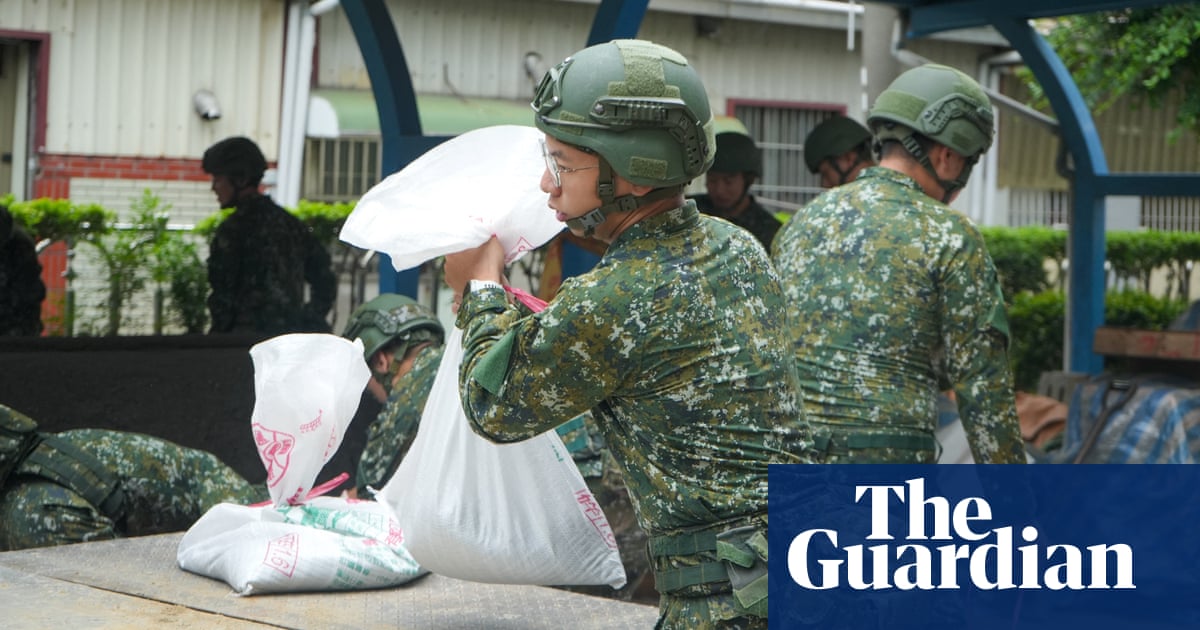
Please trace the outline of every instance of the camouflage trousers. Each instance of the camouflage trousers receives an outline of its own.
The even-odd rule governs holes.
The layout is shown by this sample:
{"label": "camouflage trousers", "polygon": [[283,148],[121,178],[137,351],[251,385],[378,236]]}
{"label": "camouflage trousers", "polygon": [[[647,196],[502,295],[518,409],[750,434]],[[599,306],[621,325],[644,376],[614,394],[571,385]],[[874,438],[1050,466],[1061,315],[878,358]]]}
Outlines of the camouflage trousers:
{"label": "camouflage trousers", "polygon": [[57,434],[59,438],[67,441],[94,457],[117,477],[125,497],[125,519],[116,523],[72,490],[42,477],[21,473],[19,466],[0,493],[0,551],[172,532],[186,529],[211,507],[222,502],[249,504],[270,498],[265,487],[252,485],[212,454],[142,434],[94,429],[80,429]]}
{"label": "camouflage trousers", "polygon": [[[626,574],[627,582],[621,589],[614,589],[603,585],[561,587],[569,591],[629,601],[639,598],[644,603],[653,603],[653,598],[638,597],[638,590],[652,573],[646,549],[647,536],[639,525],[621,474],[614,466],[605,466],[603,475],[586,477],[588,487],[603,510],[616,539]],[[651,589],[641,588],[646,591]]]}
{"label": "camouflage trousers", "polygon": [[[726,572],[727,566],[716,549],[699,542],[688,542],[688,536],[684,534],[681,541],[687,546],[695,545],[693,552],[676,555],[680,548],[670,549],[671,543],[681,539],[673,536],[651,538],[650,548],[654,556],[651,561],[656,576],[663,581],[657,584],[661,594],[659,604],[660,612],[655,628],[662,630],[765,630],[769,626],[764,611],[753,613],[739,603],[733,592],[734,586]],[[766,514],[740,518],[734,523],[727,522],[718,529],[725,531],[752,531],[767,535]],[[717,575],[709,572],[713,565],[725,565]],[[765,565],[759,565],[759,569],[765,572]],[[703,577],[695,577],[697,569]],[[724,535],[717,533],[718,541]],[[689,571],[694,579],[687,577]]]}

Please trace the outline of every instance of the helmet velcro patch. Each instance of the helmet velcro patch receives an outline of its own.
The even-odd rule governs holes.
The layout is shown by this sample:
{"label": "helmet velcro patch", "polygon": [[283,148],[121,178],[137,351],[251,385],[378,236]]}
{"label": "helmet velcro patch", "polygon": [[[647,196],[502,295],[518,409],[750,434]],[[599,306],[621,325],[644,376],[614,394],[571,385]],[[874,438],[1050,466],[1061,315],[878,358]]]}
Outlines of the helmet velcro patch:
{"label": "helmet velcro patch", "polygon": [[[557,119],[566,122],[577,122],[581,123],[588,122],[588,119],[584,116],[579,115],[565,109],[559,108]],[[579,136],[583,135],[584,129],[580,127],[565,125],[556,127],[557,131],[568,133]]]}
{"label": "helmet velcro patch", "polygon": [[668,163],[664,160],[654,159],[638,156],[631,156],[629,162],[629,174],[634,177],[640,177],[654,179],[666,179],[668,172]]}

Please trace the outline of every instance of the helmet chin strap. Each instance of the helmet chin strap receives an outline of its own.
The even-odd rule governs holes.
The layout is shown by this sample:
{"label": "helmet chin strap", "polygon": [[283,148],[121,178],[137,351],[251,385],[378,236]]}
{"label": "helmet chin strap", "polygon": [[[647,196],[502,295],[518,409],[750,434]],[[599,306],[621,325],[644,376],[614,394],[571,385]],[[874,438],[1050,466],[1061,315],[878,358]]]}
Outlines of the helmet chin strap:
{"label": "helmet chin strap", "polygon": [[958,176],[950,180],[942,179],[934,168],[928,155],[911,134],[904,137],[899,141],[905,148],[933,177],[943,189],[942,203],[949,204],[951,198],[956,191],[964,188],[974,167],[978,160],[978,156],[964,158],[965,163]]}
{"label": "helmet chin strap", "polygon": [[678,187],[674,186],[655,190],[641,197],[629,194],[616,197],[614,173],[608,161],[602,157],[599,160],[599,175],[597,185],[597,192],[603,204],[581,216],[570,219],[565,222],[569,229],[582,231],[585,237],[592,237],[597,227],[602,224],[611,212],[629,212],[658,200],[672,197],[678,193]]}

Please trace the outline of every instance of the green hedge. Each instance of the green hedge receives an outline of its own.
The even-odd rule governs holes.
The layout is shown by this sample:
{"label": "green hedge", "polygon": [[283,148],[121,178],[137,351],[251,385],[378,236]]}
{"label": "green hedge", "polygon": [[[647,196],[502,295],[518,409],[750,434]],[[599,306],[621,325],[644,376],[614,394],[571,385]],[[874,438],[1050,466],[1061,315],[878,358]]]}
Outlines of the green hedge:
{"label": "green hedge", "polygon": [[[1009,352],[1016,388],[1035,392],[1041,372],[1063,369],[1064,330],[1066,305],[1064,294],[1056,289],[1039,293],[1022,293],[1017,295],[1008,311],[1013,341]],[[1160,298],[1141,291],[1108,292],[1105,297],[1105,325],[1156,330],[1164,329],[1188,307],[1186,301],[1170,298]]]}
{"label": "green hedge", "polygon": [[[117,213],[95,204],[77,204],[67,199],[42,198],[16,202],[11,194],[0,198],[0,204],[7,205],[18,223],[37,240],[59,241],[96,248],[110,282],[108,318],[100,331],[108,335],[119,335],[123,305],[151,280],[162,293],[168,315],[190,332],[201,332],[206,328],[208,283],[205,265],[198,254],[195,242],[184,238],[184,234],[167,229],[171,207],[148,190],[144,190],[142,196],[131,200],[130,229],[116,230]],[[353,207],[352,203],[330,204],[301,200],[297,208],[289,210],[303,221],[326,247],[331,249],[338,244],[337,235]],[[209,240],[216,228],[233,210],[229,209],[213,213],[197,224],[193,234]],[[67,334],[75,334],[73,313],[67,313]],[[156,321],[156,333],[162,321]]]}
{"label": "green hedge", "polygon": [[[1063,278],[1049,275],[1046,271],[1061,268],[1067,250],[1067,232],[1042,226],[1020,227],[985,227],[981,230],[1000,277],[1006,300],[1013,340],[1010,355],[1017,387],[1024,390],[1035,390],[1041,372],[1063,369],[1065,303]],[[1117,279],[1129,282],[1138,290],[1111,291],[1105,295],[1105,325],[1161,330],[1186,309],[1189,299],[1190,261],[1200,261],[1200,232],[1113,231],[1106,234],[1106,258]],[[1166,294],[1157,296],[1150,293],[1150,278],[1156,271],[1164,273],[1167,280]]]}

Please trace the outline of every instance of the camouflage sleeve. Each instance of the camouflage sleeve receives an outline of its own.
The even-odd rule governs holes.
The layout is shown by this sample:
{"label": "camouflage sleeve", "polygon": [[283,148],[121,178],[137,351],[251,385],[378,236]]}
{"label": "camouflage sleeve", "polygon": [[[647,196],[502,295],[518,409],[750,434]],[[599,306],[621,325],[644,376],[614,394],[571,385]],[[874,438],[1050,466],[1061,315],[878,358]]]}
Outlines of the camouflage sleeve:
{"label": "camouflage sleeve", "polygon": [[235,309],[233,301],[240,272],[233,240],[228,231],[218,228],[210,245],[210,253],[207,263],[208,279],[211,291],[207,301],[211,319],[211,331],[216,332],[226,332],[232,329],[234,323]]}
{"label": "camouflage sleeve", "polygon": [[966,236],[965,243],[945,277],[943,300],[947,371],[954,388],[960,413],[976,463],[1025,463],[1024,446],[1015,409],[1015,395],[1007,351],[1010,337],[1005,307],[996,270],[978,234],[973,231]]}
{"label": "camouflage sleeve", "polygon": [[331,309],[336,299],[337,291],[337,278],[332,269],[331,257],[325,247],[309,232],[306,239],[306,247],[307,253],[304,264],[305,281],[310,285],[309,300],[305,307],[313,321],[323,321]]}
{"label": "camouflage sleeve", "polygon": [[[617,338],[612,317],[588,316],[601,301],[588,294],[573,297],[570,291],[562,291],[542,312],[525,317],[514,307],[509,306],[503,290],[491,288],[469,293],[460,309],[458,323],[464,330],[464,354],[459,376],[464,409],[476,433],[495,442],[520,441],[552,429],[598,404],[615,387],[622,372],[629,373],[629,366],[614,360],[619,353],[608,340]],[[586,325],[586,335],[579,331]]]}

